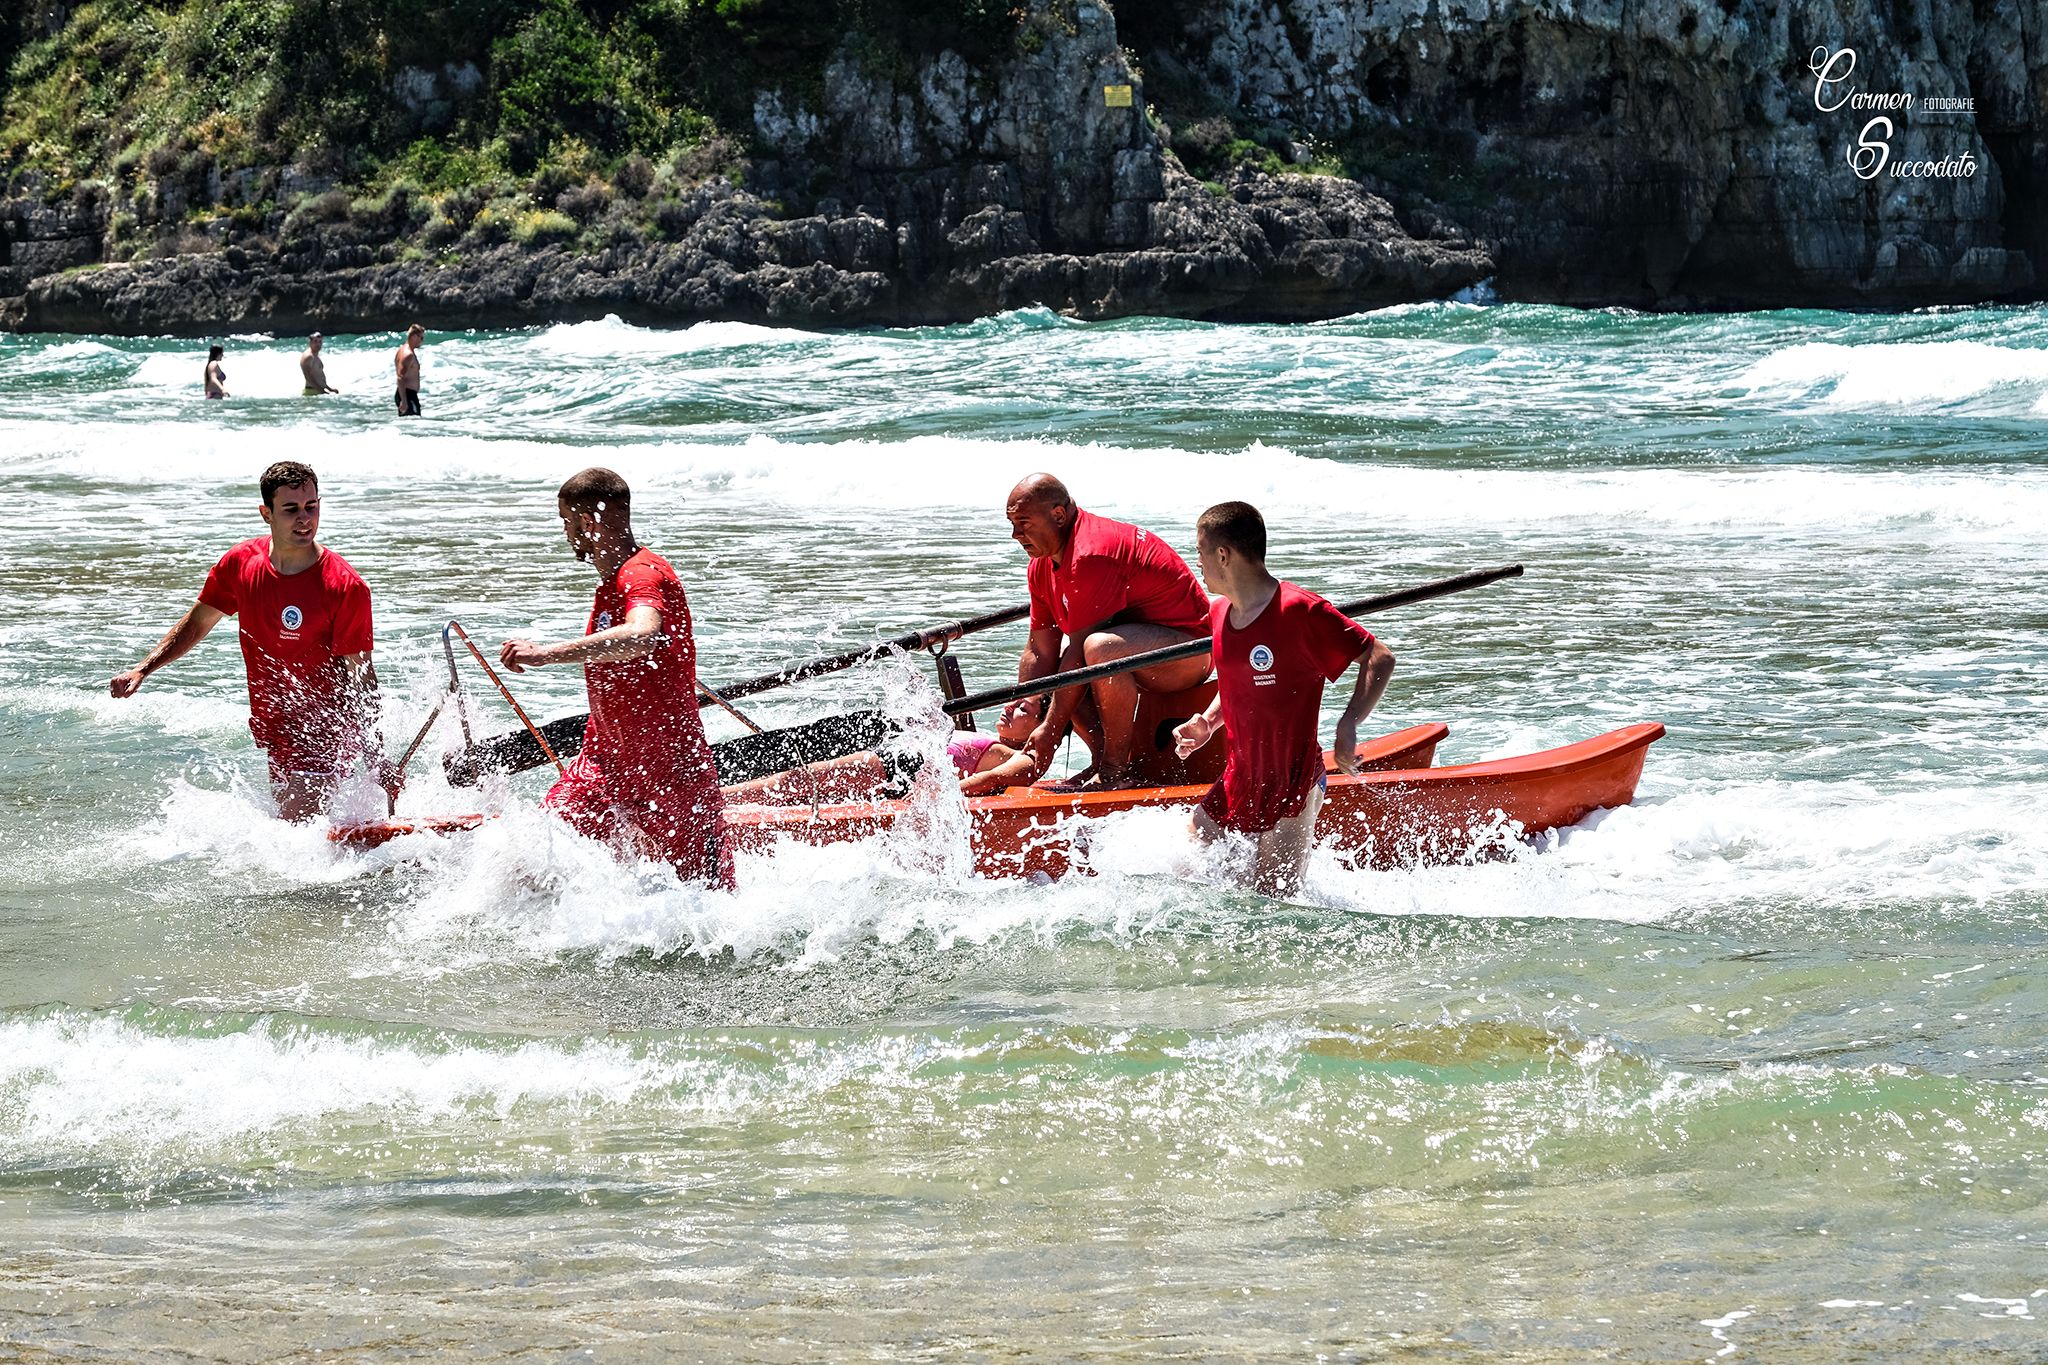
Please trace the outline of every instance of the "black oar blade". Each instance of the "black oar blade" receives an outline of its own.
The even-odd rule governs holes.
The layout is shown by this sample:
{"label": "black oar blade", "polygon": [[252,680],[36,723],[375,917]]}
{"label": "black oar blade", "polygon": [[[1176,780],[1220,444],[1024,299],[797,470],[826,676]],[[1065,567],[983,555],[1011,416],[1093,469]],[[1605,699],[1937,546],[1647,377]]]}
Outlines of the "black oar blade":
{"label": "black oar blade", "polygon": [[[516,773],[544,765],[550,761],[530,731],[521,730],[480,740],[466,749],[445,755],[443,761],[447,780],[451,786],[476,786],[487,772]],[[540,727],[548,744],[564,762],[576,754],[582,746],[588,719],[586,714],[560,718]]]}
{"label": "black oar blade", "polygon": [[721,785],[728,786],[777,774],[798,767],[880,747],[903,728],[876,710],[825,718],[803,725],[744,736],[712,746]]}
{"label": "black oar blade", "polygon": [[[879,747],[902,729],[878,711],[862,711],[744,737],[711,746],[722,786],[773,775],[792,768]],[[467,749],[444,757],[444,767],[451,786],[475,786],[487,772],[517,773],[541,766],[549,761],[530,732],[522,730],[481,740]],[[562,718],[540,727],[548,742],[565,761],[581,749],[588,720],[587,714]]]}

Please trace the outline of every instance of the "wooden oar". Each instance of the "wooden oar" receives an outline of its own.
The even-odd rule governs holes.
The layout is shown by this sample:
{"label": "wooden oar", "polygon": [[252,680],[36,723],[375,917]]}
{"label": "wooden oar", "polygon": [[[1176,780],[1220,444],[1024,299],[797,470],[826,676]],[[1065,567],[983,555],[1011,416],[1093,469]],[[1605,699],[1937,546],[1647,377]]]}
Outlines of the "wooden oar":
{"label": "wooden oar", "polygon": [[714,691],[706,687],[700,681],[695,686],[699,695],[709,698],[716,703],[755,734],[767,733],[762,727],[742,713]]}
{"label": "wooden oar", "polygon": [[[901,729],[878,711],[864,711],[827,717],[806,724],[746,735],[711,746],[721,785],[731,785],[881,745]],[[453,786],[475,786],[487,772],[522,772],[545,763],[531,733],[515,732],[482,740],[466,749],[443,757],[447,781]],[[558,719],[540,728],[555,752],[573,754],[582,748],[588,717],[580,715]]]}
{"label": "wooden oar", "polygon": [[462,640],[479,665],[493,682],[538,744],[548,760],[552,761],[562,774],[566,775],[566,767],[563,761],[550,746],[540,730],[530,719],[458,621],[452,619],[446,629],[452,629]]}
{"label": "wooden oar", "polygon": [[884,657],[893,649],[914,652],[1024,618],[1030,611],[1027,603],[980,616],[942,624],[843,654],[812,659],[750,680],[726,685],[712,690],[718,699],[732,699],[767,691],[805,679],[851,668]]}
{"label": "wooden oar", "polygon": [[[451,687],[439,699],[394,770],[398,779],[399,790],[402,790],[408,765],[421,746],[450,699],[456,695],[456,690]],[[395,807],[399,792],[395,790],[387,793],[389,813],[395,816]]]}
{"label": "wooden oar", "polygon": [[[847,653],[808,660],[756,678],[716,688],[699,689],[738,718],[758,735],[765,732],[726,703],[731,699],[756,694],[808,678],[849,669],[885,656],[893,649],[925,649],[1026,617],[1028,604],[928,628]],[[529,721],[527,735],[515,732],[466,743],[466,748],[443,759],[452,783],[471,786],[483,771],[520,772],[540,765],[559,753],[572,757],[580,748],[589,717],[585,713],[552,720],[536,730]]]}
{"label": "wooden oar", "polygon": [[[1211,640],[1205,637],[1096,665],[1083,667],[963,697],[943,704],[943,713],[953,716],[1044,694],[1168,662],[1199,656],[1210,652]],[[1339,605],[1339,610],[1354,618],[1444,596],[1523,574],[1523,566],[1517,564],[1479,571]]]}

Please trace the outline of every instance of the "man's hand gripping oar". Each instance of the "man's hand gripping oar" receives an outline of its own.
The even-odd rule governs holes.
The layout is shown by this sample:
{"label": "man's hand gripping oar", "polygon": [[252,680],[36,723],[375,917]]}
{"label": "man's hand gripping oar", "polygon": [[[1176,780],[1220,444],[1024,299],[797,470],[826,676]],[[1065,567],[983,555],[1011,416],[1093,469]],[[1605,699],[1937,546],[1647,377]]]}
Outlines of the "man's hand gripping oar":
{"label": "man's hand gripping oar", "polygon": [[[501,646],[501,664],[515,672],[523,672],[527,666],[542,666],[553,661],[538,648],[525,640],[511,639]],[[698,696],[715,702],[755,734],[764,733],[763,728],[739,711],[715,691],[696,680],[695,687]],[[626,626],[657,631],[661,628],[660,614],[648,608],[636,608],[627,616]],[[539,729],[520,711],[520,717],[543,750],[561,768],[561,762]],[[463,640],[510,702],[510,694],[464,633]],[[588,643],[588,636],[576,643]],[[641,612],[648,613],[643,622]]]}
{"label": "man's hand gripping oar", "polygon": [[[872,747],[886,737],[887,728],[878,712],[863,712],[778,731],[766,731],[730,706],[729,699],[752,695],[888,657],[892,651],[925,649],[1025,618],[1029,606],[1019,605],[983,615],[940,624],[846,653],[807,660],[749,680],[699,690],[748,726],[765,744],[746,737],[712,746],[720,757],[722,782],[739,782]],[[472,786],[484,771],[521,772],[545,762],[549,750],[515,733],[466,742],[462,751],[443,758],[452,785]],[[556,752],[573,752],[582,742],[587,716],[575,715],[556,719],[541,727]],[[724,755],[738,748],[746,749],[747,757],[729,769]]]}
{"label": "man's hand gripping oar", "polygon": [[[1095,665],[1049,674],[1033,680],[1005,686],[945,702],[941,709],[947,716],[955,716],[1019,700],[1047,695],[1062,689],[1180,659],[1193,657],[1210,652],[1211,639],[1204,637]],[[1474,572],[1337,605],[1339,610],[1352,617],[1368,615],[1467,590],[1523,574],[1523,567],[1518,564]]]}

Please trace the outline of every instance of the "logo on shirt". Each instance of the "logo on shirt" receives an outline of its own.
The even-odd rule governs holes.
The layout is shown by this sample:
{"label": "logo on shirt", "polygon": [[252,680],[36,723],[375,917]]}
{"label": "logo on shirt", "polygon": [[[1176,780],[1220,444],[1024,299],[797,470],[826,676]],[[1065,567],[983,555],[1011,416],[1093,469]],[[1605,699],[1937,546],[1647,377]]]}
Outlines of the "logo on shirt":
{"label": "logo on shirt", "polygon": [[302,625],[304,620],[304,612],[297,605],[287,605],[281,614],[281,621],[285,630],[297,631]]}
{"label": "logo on shirt", "polygon": [[609,629],[614,622],[610,611],[602,611],[595,617],[595,627],[597,631]]}
{"label": "logo on shirt", "polygon": [[1254,670],[1260,672],[1270,672],[1274,665],[1275,659],[1273,651],[1266,645],[1260,644],[1253,647],[1249,655],[1249,662]]}

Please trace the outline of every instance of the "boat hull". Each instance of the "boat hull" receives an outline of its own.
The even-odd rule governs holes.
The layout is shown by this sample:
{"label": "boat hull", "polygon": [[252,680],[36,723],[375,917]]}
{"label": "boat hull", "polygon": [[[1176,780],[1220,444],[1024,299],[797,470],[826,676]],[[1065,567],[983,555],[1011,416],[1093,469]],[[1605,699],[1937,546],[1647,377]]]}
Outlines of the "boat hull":
{"label": "boat hull", "polygon": [[[1593,811],[1631,802],[1650,745],[1665,734],[1663,725],[1649,722],[1541,753],[1443,768],[1429,767],[1448,727],[1436,723],[1394,732],[1359,747],[1360,774],[1339,774],[1327,752],[1328,789],[1316,833],[1352,864],[1377,868],[1471,860],[1501,850],[1515,838],[1577,823]],[[1075,794],[1030,788],[965,801],[976,871],[991,878],[1059,877],[1084,866],[1093,821],[1139,807],[1191,810],[1209,790],[1206,783]],[[819,806],[734,806],[727,810],[728,835],[740,852],[769,853],[785,841],[822,845],[876,837],[926,814],[908,799]],[[338,827],[327,836],[337,842],[368,848],[411,832],[449,833],[477,827],[485,816],[471,815]]]}
{"label": "boat hull", "polygon": [[[1446,726],[1418,726],[1361,745],[1360,758],[1371,770],[1355,775],[1332,774],[1318,827],[1319,838],[1334,838],[1338,854],[1364,867],[1467,860],[1501,844],[1503,838],[1575,824],[1596,809],[1626,805],[1633,797],[1649,745],[1665,733],[1661,724],[1636,725],[1562,748],[1490,762],[1443,768],[1428,767]],[[976,871],[987,877],[1058,877],[1084,865],[1091,821],[1134,808],[1193,808],[1209,788],[1204,784],[1064,795],[1037,788],[967,800]],[[738,807],[726,812],[731,836],[742,851],[767,852],[783,840],[819,845],[878,836],[917,814],[907,800],[818,807]]]}

